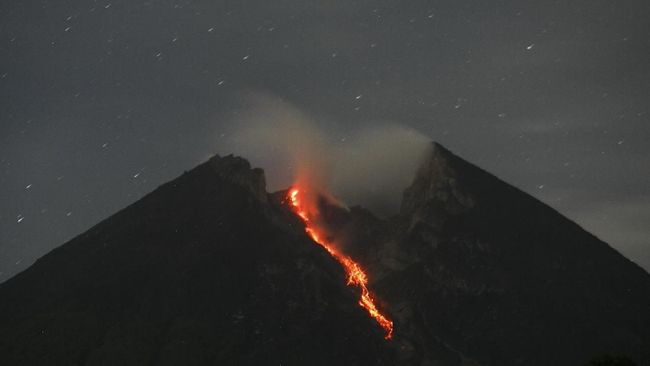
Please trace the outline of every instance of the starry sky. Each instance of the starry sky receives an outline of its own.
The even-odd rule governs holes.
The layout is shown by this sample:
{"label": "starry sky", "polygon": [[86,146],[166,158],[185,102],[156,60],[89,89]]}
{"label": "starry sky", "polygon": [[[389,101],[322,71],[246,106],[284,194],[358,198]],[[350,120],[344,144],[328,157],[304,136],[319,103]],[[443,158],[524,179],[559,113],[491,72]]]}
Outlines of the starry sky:
{"label": "starry sky", "polygon": [[321,128],[343,138],[354,125],[391,120],[430,136],[454,152],[556,208],[642,266],[650,270],[650,39],[650,1],[556,0],[353,1],[265,0],[254,1],[174,0],[145,1],[119,0],[22,0],[0,4],[0,282],[26,268],[39,257],[222,149],[232,129],[232,118],[246,109],[245,94],[261,92],[283,99],[318,120]]}

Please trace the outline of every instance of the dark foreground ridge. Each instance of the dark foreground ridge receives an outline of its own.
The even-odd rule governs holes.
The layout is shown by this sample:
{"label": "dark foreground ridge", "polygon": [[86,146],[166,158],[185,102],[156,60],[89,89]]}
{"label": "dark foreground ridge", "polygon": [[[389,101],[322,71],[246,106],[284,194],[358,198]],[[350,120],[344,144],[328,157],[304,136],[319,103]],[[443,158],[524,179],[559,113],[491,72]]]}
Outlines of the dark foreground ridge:
{"label": "dark foreground ridge", "polygon": [[346,286],[343,271],[335,260],[306,237],[301,223],[287,207],[282,194],[266,194],[263,172],[237,157],[216,157],[170,182],[38,260],[31,268],[0,285],[0,360],[2,365],[305,365],[580,365],[600,353],[625,354],[641,365],[650,365],[650,276],[638,266],[549,207],[435,144],[404,196],[400,215],[384,221],[358,206],[349,211],[329,207],[333,235],[339,235],[347,253],[366,266],[374,292],[395,323],[394,341],[384,341],[382,329],[356,304],[357,290]]}

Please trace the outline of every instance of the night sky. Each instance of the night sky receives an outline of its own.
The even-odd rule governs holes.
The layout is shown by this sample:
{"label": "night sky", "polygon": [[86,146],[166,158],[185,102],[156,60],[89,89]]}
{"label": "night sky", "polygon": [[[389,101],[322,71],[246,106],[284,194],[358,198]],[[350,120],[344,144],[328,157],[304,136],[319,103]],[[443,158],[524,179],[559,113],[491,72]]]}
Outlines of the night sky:
{"label": "night sky", "polygon": [[[286,101],[318,121],[321,128],[342,139],[357,125],[386,121],[408,126],[434,139],[461,156],[549,204],[644,267],[650,269],[650,4],[647,0],[517,1],[332,1],[281,0],[277,1],[137,1],[23,0],[0,4],[0,281],[6,280],[52,249],[224,148],[237,115],[245,111],[247,93],[265,93]],[[265,167],[269,176],[275,167]]]}

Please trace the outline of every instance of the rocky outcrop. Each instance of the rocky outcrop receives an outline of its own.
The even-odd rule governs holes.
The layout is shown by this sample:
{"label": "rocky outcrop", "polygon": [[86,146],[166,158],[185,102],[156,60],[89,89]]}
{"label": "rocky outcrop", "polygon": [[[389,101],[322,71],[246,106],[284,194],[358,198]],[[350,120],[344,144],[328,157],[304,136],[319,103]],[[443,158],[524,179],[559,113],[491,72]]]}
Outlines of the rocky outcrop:
{"label": "rocky outcrop", "polygon": [[429,214],[455,215],[471,209],[474,205],[473,199],[468,192],[463,190],[462,183],[458,181],[458,172],[453,164],[457,158],[441,145],[434,143],[430,152],[417,171],[412,184],[404,192],[400,213],[404,216],[412,216],[425,217]]}
{"label": "rocky outcrop", "polygon": [[263,170],[259,168],[251,168],[250,164],[246,159],[229,155],[223,158],[216,155],[208,161],[204,169],[210,169],[221,178],[246,189],[254,198],[261,202],[266,203],[268,199],[267,196],[265,174]]}

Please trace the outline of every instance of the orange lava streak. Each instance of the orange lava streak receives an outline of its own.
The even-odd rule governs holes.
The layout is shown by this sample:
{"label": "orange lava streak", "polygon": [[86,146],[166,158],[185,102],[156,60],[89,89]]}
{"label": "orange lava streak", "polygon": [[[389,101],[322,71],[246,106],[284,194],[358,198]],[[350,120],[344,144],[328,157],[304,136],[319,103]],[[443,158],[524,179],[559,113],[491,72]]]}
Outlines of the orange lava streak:
{"label": "orange lava streak", "polygon": [[303,208],[299,196],[299,189],[294,188],[289,191],[289,198],[296,214],[302,219],[306,226],[305,231],[313,240],[320,245],[340,263],[344,268],[347,273],[347,285],[355,285],[361,288],[361,296],[358,303],[369,313],[386,332],[385,339],[392,340],[393,330],[393,322],[380,312],[376,305],[372,294],[367,287],[368,279],[366,274],[358,263],[351,259],[350,257],[339,252],[319,233],[318,228],[311,224],[309,213]]}

